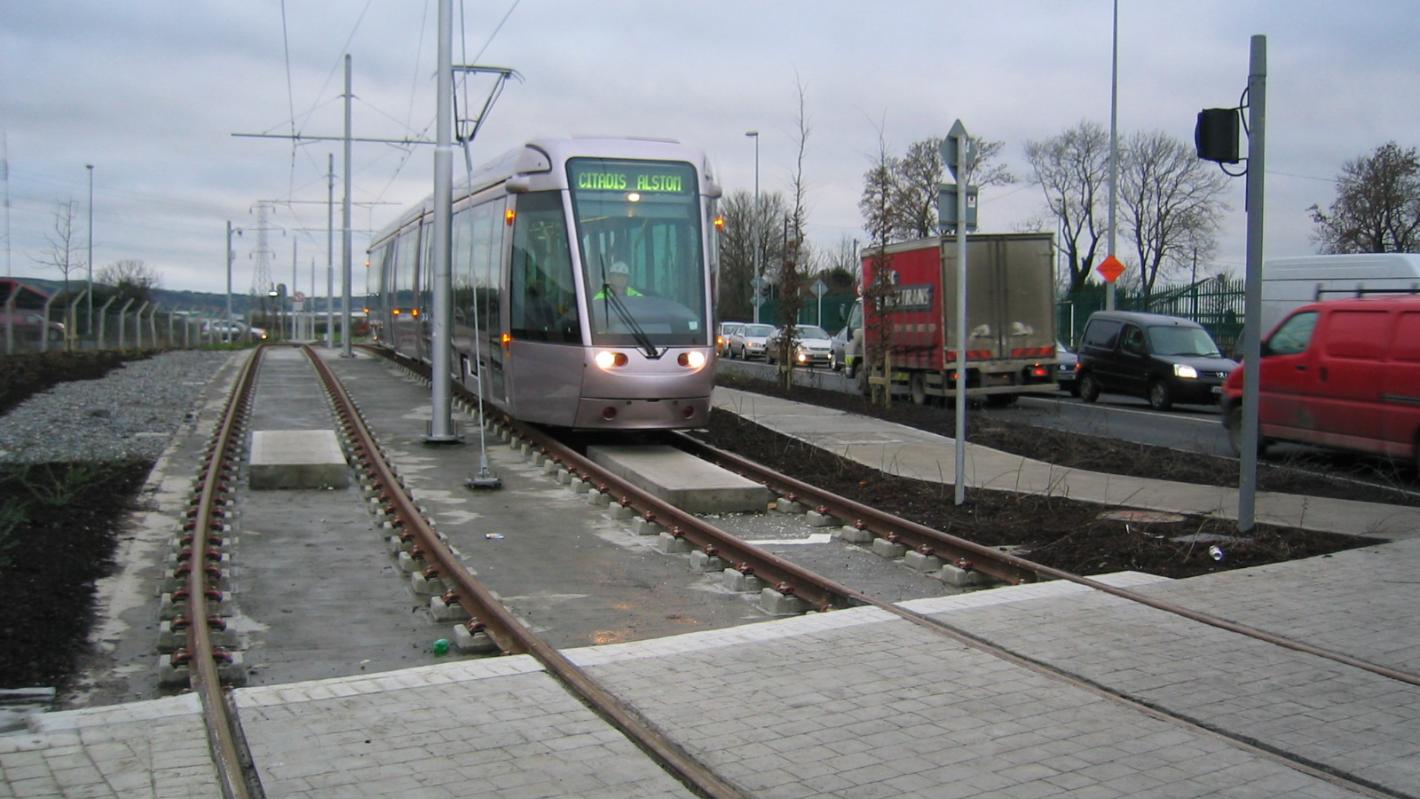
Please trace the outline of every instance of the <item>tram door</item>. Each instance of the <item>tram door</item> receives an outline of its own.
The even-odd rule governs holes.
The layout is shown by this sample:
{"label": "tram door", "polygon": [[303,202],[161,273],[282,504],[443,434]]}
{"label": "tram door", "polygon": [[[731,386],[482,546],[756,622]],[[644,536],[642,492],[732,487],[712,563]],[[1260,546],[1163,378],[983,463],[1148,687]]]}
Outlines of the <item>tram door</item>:
{"label": "tram door", "polygon": [[[455,217],[453,234],[454,244],[455,318],[467,323],[468,345],[460,348],[468,357],[464,374],[465,382],[478,382],[485,399],[506,402],[506,382],[504,374],[504,355],[501,344],[502,265],[506,246],[503,217],[505,199],[498,198],[462,209]],[[480,363],[474,362],[474,340],[476,336]]]}

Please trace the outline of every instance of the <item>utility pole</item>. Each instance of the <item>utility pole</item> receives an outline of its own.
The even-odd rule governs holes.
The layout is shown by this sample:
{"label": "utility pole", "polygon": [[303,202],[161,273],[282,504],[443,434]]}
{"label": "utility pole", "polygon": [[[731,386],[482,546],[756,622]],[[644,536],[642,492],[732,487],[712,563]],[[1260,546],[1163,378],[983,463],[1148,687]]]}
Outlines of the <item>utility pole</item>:
{"label": "utility pole", "polygon": [[[1116,222],[1118,167],[1117,120],[1117,92],[1118,36],[1118,0],[1114,0],[1113,8],[1111,107],[1110,135],[1108,233],[1108,256],[1114,257],[1116,248]],[[1116,301],[1115,280],[1107,280],[1106,310],[1114,310]]]}
{"label": "utility pole", "polygon": [[[295,293],[299,291],[298,273],[297,241],[293,235],[292,244],[292,268],[291,297],[294,297]],[[291,299],[291,304],[289,325],[290,329],[290,337],[293,341],[297,339],[298,335],[294,305],[294,299]]]}
{"label": "utility pole", "polygon": [[334,320],[333,257],[334,207],[333,197],[334,181],[333,153],[328,153],[328,188],[327,269],[326,318],[327,318],[326,345],[327,349],[333,348]]}
{"label": "utility pole", "polygon": [[86,164],[89,181],[88,226],[88,255],[87,288],[88,292],[87,301],[87,328],[89,335],[93,335],[93,201],[93,164]]}
{"label": "utility pole", "polygon": [[1267,67],[1265,35],[1253,35],[1250,42],[1250,64],[1248,86],[1249,137],[1246,186],[1247,219],[1243,350],[1244,390],[1242,401],[1242,444],[1240,456],[1238,531],[1251,532],[1255,522],[1255,501],[1259,430],[1260,384],[1260,296],[1264,242],[1266,91]]}
{"label": "utility pole", "polygon": [[229,219],[226,223],[226,291],[225,320],[228,324],[225,341],[229,339],[233,315],[232,308],[232,268],[233,258],[232,241],[233,229],[232,224]]}
{"label": "utility pole", "polygon": [[433,302],[434,308],[431,338],[432,416],[425,443],[459,443],[460,439],[454,430],[451,417],[451,348],[450,325],[452,314],[451,239],[452,167],[452,0],[439,0],[438,9],[436,144],[434,159],[434,192],[433,253],[434,267]]}
{"label": "utility pole", "polygon": [[344,59],[345,64],[344,121],[344,164],[343,168],[344,194],[342,213],[342,336],[343,343],[342,357],[354,358],[351,339],[351,247],[352,243],[351,222],[351,104],[352,97],[351,57],[347,52]]}
{"label": "utility pole", "polygon": [[8,138],[7,133],[0,133],[0,177],[4,183],[5,240],[6,244],[6,277],[12,277],[11,257],[10,200],[8,162]]}

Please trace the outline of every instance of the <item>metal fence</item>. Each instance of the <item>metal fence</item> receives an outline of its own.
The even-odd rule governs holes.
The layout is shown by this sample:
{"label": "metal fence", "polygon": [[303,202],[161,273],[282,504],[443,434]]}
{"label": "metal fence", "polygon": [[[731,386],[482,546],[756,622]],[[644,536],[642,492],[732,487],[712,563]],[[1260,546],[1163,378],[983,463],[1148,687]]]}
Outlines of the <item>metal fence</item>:
{"label": "metal fence", "polygon": [[0,305],[0,341],[4,354],[35,352],[110,349],[134,351],[200,347],[250,338],[250,334],[224,334],[218,324],[222,317],[203,310],[165,309],[159,304],[129,300],[119,303],[113,298],[93,308],[91,317],[85,291],[61,305],[54,296],[38,301],[21,301],[19,288],[11,290]]}
{"label": "metal fence", "polygon": [[[1115,310],[1141,311],[1185,318],[1198,322],[1209,332],[1223,352],[1234,350],[1241,333],[1244,307],[1244,282],[1242,278],[1221,275],[1188,285],[1159,291],[1146,297],[1121,287],[1116,290]],[[1058,338],[1073,349],[1090,315],[1106,307],[1106,287],[1093,285],[1068,295],[1058,303]]]}

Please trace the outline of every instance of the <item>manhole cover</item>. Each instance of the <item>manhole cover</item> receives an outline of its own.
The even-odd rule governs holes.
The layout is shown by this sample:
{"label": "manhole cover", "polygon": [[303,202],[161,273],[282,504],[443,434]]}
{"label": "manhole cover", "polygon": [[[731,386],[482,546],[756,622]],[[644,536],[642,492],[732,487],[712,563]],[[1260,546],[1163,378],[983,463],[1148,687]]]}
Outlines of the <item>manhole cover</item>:
{"label": "manhole cover", "polygon": [[1122,521],[1129,523],[1155,523],[1166,524],[1182,522],[1187,519],[1183,515],[1159,511],[1124,509],[1117,509],[1100,514],[1101,519]]}

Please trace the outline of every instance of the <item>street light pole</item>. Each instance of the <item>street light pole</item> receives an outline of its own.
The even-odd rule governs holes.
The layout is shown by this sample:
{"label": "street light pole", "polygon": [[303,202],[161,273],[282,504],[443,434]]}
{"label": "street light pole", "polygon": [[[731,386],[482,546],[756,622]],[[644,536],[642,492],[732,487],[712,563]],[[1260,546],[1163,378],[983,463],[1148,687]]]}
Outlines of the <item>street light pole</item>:
{"label": "street light pole", "polygon": [[[1114,256],[1116,249],[1116,219],[1118,172],[1117,114],[1118,98],[1118,80],[1117,75],[1118,53],[1118,0],[1114,0],[1113,9],[1111,106],[1110,138],[1108,216],[1108,256]],[[1115,281],[1107,281],[1106,298],[1106,310],[1114,310],[1116,300]]]}
{"label": "street light pole", "polygon": [[751,217],[751,232],[753,252],[753,258],[755,278],[753,284],[752,304],[753,308],[753,321],[757,324],[760,320],[760,296],[761,286],[760,263],[759,220],[760,211],[759,206],[759,134],[757,130],[746,131],[745,136],[755,139],[755,159],[754,204]]}
{"label": "street light pole", "polygon": [[87,282],[88,295],[87,300],[87,327],[89,335],[93,335],[93,235],[93,164],[85,164],[89,180],[88,227],[88,259]]}
{"label": "street light pole", "polygon": [[[232,311],[232,263],[233,259],[232,238],[234,230],[229,219],[226,223],[226,294],[225,317],[226,325],[224,329],[224,341],[231,341],[233,312]],[[241,234],[240,229],[236,229],[237,235]]]}

